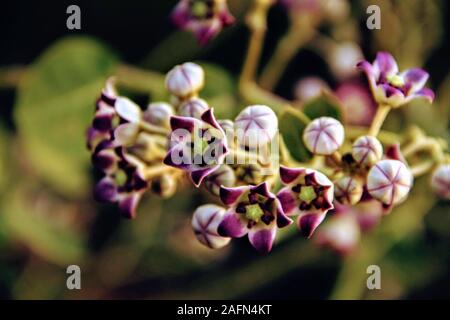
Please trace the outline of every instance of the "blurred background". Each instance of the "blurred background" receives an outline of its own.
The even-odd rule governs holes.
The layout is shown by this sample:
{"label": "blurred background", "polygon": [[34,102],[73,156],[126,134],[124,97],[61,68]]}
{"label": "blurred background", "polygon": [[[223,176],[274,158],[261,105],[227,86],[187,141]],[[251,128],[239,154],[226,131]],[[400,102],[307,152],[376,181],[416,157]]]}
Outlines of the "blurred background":
{"label": "blurred background", "polygon": [[[379,227],[364,236],[358,247],[350,256],[342,257],[295,234],[285,234],[268,257],[255,252],[244,238],[223,249],[214,252],[197,243],[190,226],[191,213],[199,205],[213,200],[206,193],[186,187],[172,199],[162,200],[154,196],[145,197],[139,208],[137,218],[132,221],[121,218],[115,207],[93,201],[91,190],[96,177],[91,167],[84,134],[91,121],[97,97],[106,78],[118,69],[132,65],[130,79],[141,84],[139,90],[129,90],[128,95],[143,105],[149,100],[165,98],[161,88],[162,75],[177,63],[199,61],[205,67],[208,79],[204,95],[223,117],[244,106],[237,93],[236,85],[249,37],[243,18],[250,0],[230,0],[229,5],[238,22],[205,47],[199,47],[192,35],[177,31],[167,18],[177,1],[120,0],[72,1],[18,1],[2,3],[0,29],[0,299],[63,299],[132,298],[226,299],[235,298],[286,299],[307,298],[391,299],[450,298],[450,203],[438,200],[429,189],[428,176],[418,179],[409,199],[381,222]],[[295,52],[274,91],[287,99],[301,99],[295,84],[304,77],[320,77],[333,91],[349,79],[334,67],[338,63],[327,54],[337,43],[350,42],[359,47],[369,61],[379,49],[391,51],[402,68],[422,65],[430,74],[429,84],[438,94],[435,105],[416,104],[393,113],[385,127],[398,133],[414,122],[429,134],[448,139],[450,102],[448,0],[366,1],[348,1],[349,11],[343,19],[320,18],[317,27],[323,37],[312,40]],[[262,65],[266,64],[289,26],[289,14],[277,4],[271,9]],[[66,287],[66,267],[71,264],[80,265],[82,272],[82,289],[70,291]],[[366,290],[366,268],[374,263],[382,269],[382,290]],[[366,29],[366,7],[376,3],[381,7],[382,29],[373,31]],[[66,9],[72,3],[81,7],[81,30],[66,29]],[[351,75],[352,82],[364,79]]]}

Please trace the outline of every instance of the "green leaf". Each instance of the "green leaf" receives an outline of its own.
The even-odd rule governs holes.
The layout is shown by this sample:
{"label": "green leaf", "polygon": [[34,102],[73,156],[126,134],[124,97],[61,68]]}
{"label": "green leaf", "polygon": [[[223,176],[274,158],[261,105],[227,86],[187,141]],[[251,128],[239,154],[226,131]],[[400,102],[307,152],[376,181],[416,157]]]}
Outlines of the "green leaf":
{"label": "green leaf", "polygon": [[[4,201],[0,209],[2,220],[10,238],[25,244],[35,253],[52,262],[61,265],[66,265],[75,262],[79,262],[84,253],[84,249],[83,242],[80,236],[71,229],[65,228],[58,223],[57,219],[53,219],[48,216],[49,212],[44,211],[45,206],[39,205],[39,199],[33,201],[33,193],[31,188],[21,186],[12,190],[8,194],[8,201]],[[63,211],[58,213],[63,215]],[[46,198],[43,202],[47,202]]]}
{"label": "green leaf", "polygon": [[31,67],[18,89],[18,97],[15,108],[15,117],[20,137],[22,138],[28,160],[38,176],[57,190],[67,196],[79,196],[84,194],[89,188],[88,166],[89,156],[85,146],[85,132],[90,123],[94,109],[95,102],[106,79],[111,73],[117,62],[116,57],[106,48],[94,40],[82,37],[64,39],[56,43],[40,56]]}
{"label": "green leaf", "polygon": [[215,114],[218,118],[228,118],[233,117],[236,110],[236,102],[233,95],[235,91],[235,81],[229,72],[223,68],[214,64],[206,63],[199,61],[201,62],[195,62],[201,65],[205,72],[205,88],[201,91],[200,96],[208,102],[210,106],[214,108]]}
{"label": "green leaf", "polygon": [[9,154],[8,149],[9,142],[7,139],[6,131],[5,133],[4,130],[0,125],[0,192],[1,192],[5,189],[6,185],[9,175],[10,169],[9,171],[8,160],[7,155]]}
{"label": "green leaf", "polygon": [[313,119],[325,116],[334,118],[344,123],[345,116],[344,118],[343,109],[340,102],[332,95],[328,93],[324,93],[324,94],[305,103],[303,108],[303,112],[311,119]]}
{"label": "green leaf", "polygon": [[292,108],[289,108],[282,112],[279,118],[279,128],[287,148],[295,160],[302,162],[308,161],[312,156],[305,146],[302,138],[304,130],[306,126],[306,120],[303,114],[297,110]]}

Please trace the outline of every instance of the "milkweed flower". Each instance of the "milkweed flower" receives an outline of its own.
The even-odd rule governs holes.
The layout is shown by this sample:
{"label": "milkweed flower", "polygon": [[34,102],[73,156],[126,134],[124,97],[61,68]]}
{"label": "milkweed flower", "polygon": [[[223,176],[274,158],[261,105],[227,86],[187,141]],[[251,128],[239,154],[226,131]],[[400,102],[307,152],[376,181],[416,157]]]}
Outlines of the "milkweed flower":
{"label": "milkweed flower", "polygon": [[276,234],[278,228],[282,228],[291,224],[292,220],[286,216],[280,202],[275,195],[270,192],[266,181],[256,186],[244,186],[231,188],[221,187],[220,192],[220,197],[224,205],[228,207],[227,211],[223,219],[218,228],[218,233],[222,236],[226,237],[239,238],[248,235],[249,240],[253,247],[260,252],[266,253],[271,250]]}
{"label": "milkweed flower", "polygon": [[353,143],[352,150],[352,155],[354,159],[359,165],[371,167],[373,165],[381,159],[383,155],[383,148],[381,144],[378,139],[372,136],[361,136]]}
{"label": "milkweed flower", "polygon": [[216,120],[213,113],[213,109],[209,109],[202,114],[201,120],[195,118],[187,117],[173,116],[170,121],[172,130],[170,141],[170,148],[163,162],[167,165],[184,170],[189,173],[191,180],[197,188],[199,187],[204,178],[218,169],[223,162],[228,152],[227,141],[225,134],[223,130]]}
{"label": "milkweed flower", "polygon": [[226,0],[181,0],[172,13],[171,18],[175,25],[181,29],[189,31],[193,33],[201,45],[205,45],[221,31],[225,27],[232,25],[235,20],[229,11]]}
{"label": "milkweed flower", "polygon": [[297,223],[300,230],[307,238],[311,237],[316,229],[324,219],[328,211],[334,208],[333,204],[334,194],[334,185],[325,175],[315,170],[304,168],[291,168],[280,166],[280,178],[285,187],[278,192],[277,196],[280,201],[284,211],[289,216],[294,215],[298,215]]}
{"label": "milkweed flower", "polygon": [[357,64],[358,68],[365,72],[373,95],[376,101],[380,104],[388,105],[393,108],[399,107],[417,98],[423,98],[427,100],[431,103],[434,99],[434,94],[432,90],[424,87],[429,77],[427,72],[419,68],[412,68],[400,73],[396,62],[392,55],[386,52],[379,52],[376,57],[375,61],[371,64],[367,61],[362,61]]}
{"label": "milkweed flower", "polygon": [[202,67],[194,63],[190,62],[186,62],[171,69],[167,74],[165,80],[165,84],[167,89],[171,94],[177,98],[182,101],[188,98],[194,97],[198,95],[199,91],[203,89],[205,81],[205,75],[204,71]]}

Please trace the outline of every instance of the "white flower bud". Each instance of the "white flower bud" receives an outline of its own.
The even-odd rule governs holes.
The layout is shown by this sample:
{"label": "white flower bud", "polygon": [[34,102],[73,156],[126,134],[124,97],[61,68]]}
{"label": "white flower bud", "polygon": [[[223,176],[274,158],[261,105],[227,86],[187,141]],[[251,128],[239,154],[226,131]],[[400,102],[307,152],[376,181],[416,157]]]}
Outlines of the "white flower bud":
{"label": "white flower bud", "polygon": [[252,148],[265,145],[271,142],[278,130],[278,119],[275,113],[270,107],[262,105],[254,105],[246,108],[236,117],[234,125],[235,127],[237,139],[242,146],[246,146]]}
{"label": "white flower bud", "polygon": [[327,83],[321,79],[317,77],[307,77],[298,81],[295,86],[294,93],[295,98],[301,101],[307,101],[315,98],[320,96],[324,91],[331,91]]}
{"label": "white flower bud", "polygon": [[367,180],[367,185],[368,191],[372,197],[380,201],[386,205],[393,205],[398,204],[405,200],[413,184],[413,177],[410,171],[405,164],[397,160],[381,160],[373,166],[368,175]]}
{"label": "white flower bud", "polygon": [[331,155],[342,146],[344,139],[344,129],[341,123],[336,119],[329,117],[322,117],[314,120],[304,129],[303,140],[306,146],[311,153],[322,155]]}
{"label": "white flower bud", "polygon": [[336,198],[340,203],[348,205],[353,205],[357,204],[360,200],[362,196],[363,192],[363,186],[358,180],[351,177],[346,176],[335,182],[334,194]]}
{"label": "white flower bud", "polygon": [[207,110],[209,109],[209,105],[208,104],[205,100],[198,98],[193,98],[181,104],[179,108],[179,112],[178,112],[180,116],[189,117],[200,119],[201,115]]}
{"label": "white flower bud", "polygon": [[356,43],[350,42],[346,42],[335,46],[329,53],[327,59],[330,67],[334,75],[338,78],[348,78],[353,76],[359,71],[355,67],[359,61],[363,60],[364,57],[360,48]]}
{"label": "white flower bud", "polygon": [[204,205],[197,208],[193,215],[192,222],[192,226],[196,236],[199,241],[203,244],[213,249],[217,249],[226,246],[230,242],[231,238],[223,237],[219,235],[217,230],[219,225],[222,221],[225,214],[225,209],[216,205],[208,204],[210,205]]}
{"label": "white flower bud", "polygon": [[450,164],[441,164],[433,173],[431,179],[431,186],[434,192],[441,198],[446,200],[450,200]]}
{"label": "white flower bud", "polygon": [[378,139],[372,136],[360,136],[354,143],[352,149],[352,155],[354,159],[359,165],[368,166],[370,167],[380,160],[382,159],[383,153],[383,148],[381,144]]}
{"label": "white flower bud", "polygon": [[166,86],[169,92],[174,95],[180,98],[183,98],[195,95],[203,88],[205,75],[203,69],[198,65],[190,62],[180,65],[176,66],[167,74],[166,79]]}
{"label": "white flower bud", "polygon": [[174,115],[173,107],[169,104],[164,102],[156,102],[148,105],[147,109],[144,113],[143,120],[154,125],[167,127],[170,127],[170,117]]}

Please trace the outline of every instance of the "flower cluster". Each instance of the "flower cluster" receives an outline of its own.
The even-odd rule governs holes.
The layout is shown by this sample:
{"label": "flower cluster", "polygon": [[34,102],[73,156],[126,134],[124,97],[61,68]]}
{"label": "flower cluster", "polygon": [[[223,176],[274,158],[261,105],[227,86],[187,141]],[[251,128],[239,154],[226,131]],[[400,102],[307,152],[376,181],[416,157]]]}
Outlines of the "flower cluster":
{"label": "flower cluster", "polygon": [[[102,201],[116,203],[125,216],[134,217],[138,202],[146,190],[168,197],[173,195],[181,181],[190,181],[196,188],[203,187],[216,197],[220,204],[209,204],[198,207],[192,216],[192,227],[198,240],[207,247],[218,249],[230,243],[231,239],[247,236],[250,243],[258,252],[267,253],[272,249],[278,230],[290,226],[295,219],[300,233],[306,238],[314,237],[314,241],[320,245],[331,247],[341,254],[349,253],[356,246],[361,234],[376,226],[381,218],[406,199],[413,184],[413,173],[398,144],[381,143],[377,131],[372,128],[379,117],[375,116],[367,133],[346,137],[348,127],[336,118],[324,116],[309,120],[302,134],[302,148],[306,148],[313,156],[312,162],[300,163],[285,155],[290,150],[278,150],[284,143],[278,132],[279,121],[276,114],[268,105],[248,105],[233,119],[216,119],[213,108],[200,95],[206,81],[204,71],[199,65],[189,62],[174,67],[166,76],[166,87],[171,96],[170,103],[160,102],[150,103],[145,110],[127,98],[118,95],[111,78],[98,100],[94,119],[88,133],[88,147],[92,154],[92,162],[102,177],[95,188],[95,197]],[[388,105],[392,108],[398,107],[417,97],[426,97],[432,100],[432,91],[423,88],[428,75],[420,69],[412,69],[399,74],[395,61],[388,53],[379,53],[373,65],[363,61],[357,65],[368,74],[374,100],[380,105]],[[431,179],[433,190],[444,199],[449,199],[449,164],[442,164],[435,169]],[[216,1],[181,1],[192,10],[196,2],[208,6]],[[348,94],[342,88],[342,100],[347,101]],[[314,81],[309,84],[317,88],[323,85]],[[332,215],[323,227],[319,228],[328,215]]]}

